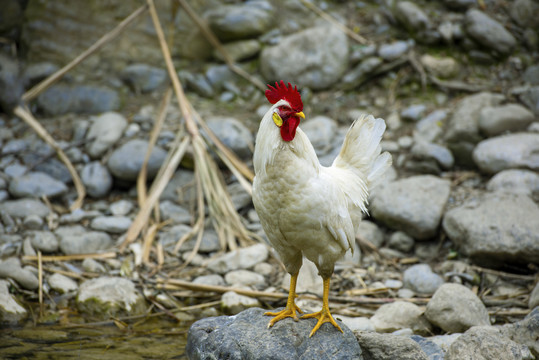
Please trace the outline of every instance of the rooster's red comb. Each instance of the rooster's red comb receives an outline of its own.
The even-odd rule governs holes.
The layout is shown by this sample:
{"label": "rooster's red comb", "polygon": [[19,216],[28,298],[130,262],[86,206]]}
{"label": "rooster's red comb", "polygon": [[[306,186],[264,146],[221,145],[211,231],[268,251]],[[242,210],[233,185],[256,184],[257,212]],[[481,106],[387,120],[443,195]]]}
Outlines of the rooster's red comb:
{"label": "rooster's red comb", "polygon": [[276,104],[279,100],[284,99],[289,103],[293,110],[299,112],[303,110],[303,106],[300,94],[296,86],[292,87],[292,86],[289,82],[287,87],[282,79],[280,82],[275,82],[275,87],[268,84],[268,88],[265,92],[265,96],[271,104]]}

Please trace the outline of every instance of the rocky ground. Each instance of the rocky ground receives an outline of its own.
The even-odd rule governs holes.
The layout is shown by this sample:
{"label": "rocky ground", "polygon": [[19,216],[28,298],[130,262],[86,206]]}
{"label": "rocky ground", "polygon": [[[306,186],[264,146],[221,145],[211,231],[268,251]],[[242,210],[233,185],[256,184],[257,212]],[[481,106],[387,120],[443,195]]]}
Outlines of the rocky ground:
{"label": "rocky ground", "polygon": [[[381,146],[393,155],[393,168],[370,198],[370,217],[361,222],[356,252],[339,263],[332,279],[332,311],[347,327],[345,339],[328,339],[329,331],[316,333],[337,349],[352,338],[360,347],[342,358],[463,359],[531,359],[539,357],[539,286],[537,282],[539,247],[539,4],[532,0],[488,0],[312,2],[369,40],[363,45],[337,29],[300,1],[256,1],[240,2],[196,1],[192,3],[224,44],[231,56],[247,71],[266,82],[282,79],[297,84],[302,91],[307,119],[300,125],[313,143],[322,164],[329,165],[338,152],[348,125],[364,111],[385,119],[388,127]],[[284,305],[284,301],[252,292],[285,293],[289,279],[265,242],[227,252],[209,221],[196,255],[185,269],[178,270],[196,247],[194,238],[177,249],[178,240],[194,227],[196,190],[191,155],[186,157],[161,195],[159,209],[164,226],[157,228],[149,265],[141,265],[141,240],[122,253],[117,249],[138,212],[136,181],[149,141],[149,136],[168,78],[150,22],[141,21],[122,38],[68,74],[29,104],[43,125],[62,146],[79,173],[89,195],[80,210],[68,211],[77,196],[68,171],[32,129],[10,113],[22,93],[79,54],[71,35],[86,39],[103,35],[103,26],[90,11],[87,19],[81,19],[80,11],[58,1],[45,6],[30,2],[24,11],[16,0],[10,1],[13,21],[0,28],[5,37],[0,63],[0,147],[0,319],[7,326],[21,325],[28,319],[38,322],[85,322],[100,318],[132,316],[152,311],[191,309],[177,312],[176,319],[188,321],[224,314],[242,314],[234,318],[212,318],[193,327],[188,353],[194,358],[204,358],[195,341],[206,328],[233,327],[234,338],[242,334],[240,320],[252,327],[262,317],[256,307],[270,308]],[[172,18],[166,7],[159,12],[177,31],[173,51],[179,75],[193,104],[219,138],[249,165],[258,122],[268,106],[261,91],[229,70],[182,12]],[[183,124],[177,103],[172,103],[148,165],[149,179],[157,173]],[[264,236],[250,197],[224,167],[222,172],[235,207],[248,230]],[[322,283],[313,264],[306,262],[300,274],[298,306],[308,311],[319,310]],[[109,29],[140,5],[128,1],[120,7],[103,11],[99,21],[110,11]],[[286,320],[275,326],[297,335],[297,343],[309,344],[305,325]],[[206,292],[160,286],[158,279],[180,279]],[[44,292],[44,315],[38,314],[39,291]],[[47,256],[38,270],[37,255]],[[66,38],[55,36],[69,28]]]}

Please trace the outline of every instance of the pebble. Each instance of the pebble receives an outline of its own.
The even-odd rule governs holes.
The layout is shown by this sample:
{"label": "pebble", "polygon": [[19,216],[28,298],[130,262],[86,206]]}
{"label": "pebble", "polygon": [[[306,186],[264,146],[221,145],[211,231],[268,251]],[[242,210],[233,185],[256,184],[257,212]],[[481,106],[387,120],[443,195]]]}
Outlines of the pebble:
{"label": "pebble", "polygon": [[78,290],[78,285],[76,281],[68,277],[58,273],[54,273],[48,278],[48,282],[51,288],[61,294],[68,293]]}
{"label": "pebble", "polygon": [[479,118],[479,128],[486,136],[490,137],[502,134],[506,132],[511,132],[524,131],[534,120],[534,114],[522,105],[516,104],[508,104],[504,105],[491,107],[486,107],[481,110]]}
{"label": "pebble", "polygon": [[0,279],[0,319],[3,323],[14,324],[18,323],[26,318],[28,314],[25,308],[19,304],[15,296],[9,292],[9,287],[10,285],[8,281]]}
{"label": "pebble", "polygon": [[444,282],[443,278],[437,274],[433,272],[428,264],[417,264],[410,267],[404,271],[403,278],[404,286],[410,289],[416,293],[428,295],[432,295]]}
{"label": "pebble", "polygon": [[123,216],[127,215],[133,210],[134,206],[132,202],[127,200],[119,200],[110,204],[110,212],[115,216]]}
{"label": "pebble", "polygon": [[444,146],[438,144],[423,142],[425,141],[416,141],[411,150],[412,155],[415,160],[421,160],[434,161],[444,170],[448,170],[452,168],[454,164],[454,159],[453,155],[449,149]]}
{"label": "pebble", "polygon": [[407,336],[388,334],[381,334],[374,332],[358,332],[356,334],[358,343],[364,354],[369,354],[369,359],[388,359],[411,360],[430,360],[423,351],[418,343]]}
{"label": "pebble", "polygon": [[26,197],[39,197],[44,196],[52,198],[63,195],[67,192],[68,188],[63,182],[59,181],[44,173],[40,172],[30,172],[19,177],[12,179],[9,185],[9,191],[11,195],[17,198]]}
{"label": "pebble", "polygon": [[243,3],[222,5],[216,6],[205,12],[203,17],[207,21],[210,28],[220,40],[227,41],[252,38],[256,38],[266,32],[271,27],[274,17],[274,9],[269,1],[252,1]]}
{"label": "pebble", "polygon": [[120,106],[120,100],[117,92],[107,87],[90,85],[68,85],[60,83],[52,86],[46,90],[37,97],[37,103],[40,109],[47,114],[54,116],[70,113],[87,114],[97,114],[117,110]]}
{"label": "pebble", "polygon": [[[316,295],[322,296],[323,290],[323,279],[319,276],[317,267],[314,263],[304,258],[303,263],[300,269],[298,277],[298,281],[296,287],[297,293],[305,293],[303,292],[318,294]],[[289,291],[290,283],[290,274],[286,273],[283,279],[282,284],[282,288]]]}
{"label": "pebble", "polygon": [[479,198],[473,198],[461,205],[448,211],[445,215],[443,221],[443,229],[451,240],[463,254],[484,265],[488,264],[511,263],[523,265],[527,262],[535,263],[539,261],[539,207],[528,196],[501,192],[486,194]]}
{"label": "pebble", "polygon": [[539,306],[539,281],[535,286],[530,295],[528,303],[528,307],[531,309],[535,309],[534,308]]}
{"label": "pebble", "polygon": [[144,313],[146,309],[145,301],[141,293],[135,287],[134,283],[130,280],[125,278],[106,276],[84,281],[80,286],[76,300],[78,309],[83,313],[100,318],[106,319],[113,317],[121,316],[122,314],[139,315]]}
{"label": "pebble", "polygon": [[490,191],[499,191],[517,193],[533,196],[539,195],[539,174],[529,170],[511,169],[502,171],[493,176],[487,183],[486,188]]}
{"label": "pebble", "polygon": [[[199,246],[198,253],[211,253],[216,252],[221,250],[221,244],[217,232],[212,228],[205,228],[204,231],[201,242]],[[181,251],[190,251],[194,249],[195,244],[197,240],[195,236],[191,238],[182,245]]]}
{"label": "pebble", "polygon": [[[148,141],[139,139],[132,139],[127,142],[115,150],[114,150],[107,163],[108,168],[114,177],[126,181],[135,181],[137,178],[140,171],[149,145]],[[157,173],[166,157],[166,152],[158,146],[154,146],[148,162],[147,171],[148,179],[152,179]]]}
{"label": "pebble", "polygon": [[252,200],[251,196],[239,182],[235,182],[227,186],[227,190],[229,194],[235,209],[238,211],[247,207],[252,204]]}
{"label": "pebble", "polygon": [[477,9],[471,9],[466,12],[465,21],[465,25],[466,31],[470,37],[483,47],[489,48],[497,52],[502,55],[507,55],[512,51],[516,44],[516,40],[510,32],[506,30],[504,26],[497,21],[493,19],[483,12]]}
{"label": "pebble", "polygon": [[451,360],[469,359],[480,360],[488,360],[493,359],[502,360],[525,359],[535,359],[526,345],[519,344],[508,338],[503,336],[495,327],[489,326],[475,326],[456,339],[449,348],[444,359]]}
{"label": "pebble", "polygon": [[443,360],[445,352],[442,349],[442,348],[428,338],[423,337],[418,335],[411,335],[410,338],[416,342],[427,356],[429,360]]}
{"label": "pebble", "polygon": [[431,27],[431,23],[429,17],[425,13],[419,6],[412,2],[408,1],[400,1],[395,4],[393,8],[393,12],[398,21],[402,23],[407,30],[411,32],[418,32],[426,30]]}
{"label": "pebble", "polygon": [[426,106],[422,104],[415,104],[417,105],[412,105],[406,108],[401,111],[400,115],[403,120],[406,120],[415,122],[419,120],[423,115],[426,110]]}
{"label": "pebble", "polygon": [[384,233],[377,224],[371,221],[366,220],[362,220],[359,225],[358,229],[358,233],[361,238],[369,242],[377,248],[381,248],[384,243]]}
{"label": "pebble", "polygon": [[341,320],[346,326],[350,328],[353,332],[358,331],[375,332],[376,330],[372,322],[369,318],[365,317],[351,317],[340,315],[336,317]]}
{"label": "pebble", "polygon": [[11,257],[4,260],[0,260],[0,278],[10,278],[16,281],[19,285],[25,289],[32,290],[36,290],[39,286],[39,282],[37,276],[31,271],[27,268],[22,268],[19,258]]}
{"label": "pebble", "polygon": [[252,298],[244,295],[241,295],[233,291],[228,291],[223,294],[221,298],[221,307],[225,313],[233,315],[238,314],[243,311],[249,308],[257,307],[261,306],[260,302],[256,298]]}
{"label": "pebble", "polygon": [[260,56],[260,69],[265,79],[286,79],[292,83],[300,84],[313,90],[320,90],[325,89],[337,82],[348,68],[348,40],[346,35],[335,26],[325,25],[306,29],[284,37],[277,45],[265,47]]}
{"label": "pebble", "polygon": [[242,158],[252,158],[252,150],[254,147],[254,137],[248,128],[241,122],[237,119],[232,117],[221,117],[213,116],[206,119],[207,124],[209,127],[222,142],[239,156]]}
{"label": "pebble", "polygon": [[426,318],[433,324],[439,327],[444,331],[452,333],[464,332],[473,326],[484,325],[490,325],[490,321],[487,309],[478,297],[473,292],[463,285],[450,283],[446,283],[439,287],[432,297],[427,306],[425,313]]}
{"label": "pebble", "polygon": [[225,275],[224,279],[228,285],[237,286],[248,286],[261,287],[265,285],[265,280],[263,276],[252,271],[240,269],[241,270],[235,270],[230,272]]}
{"label": "pebble", "polygon": [[102,164],[98,161],[94,161],[84,165],[84,166],[80,174],[82,183],[86,188],[88,195],[95,198],[100,198],[104,197],[108,195],[112,187],[113,183],[113,179],[107,167]]}
{"label": "pebble", "polygon": [[333,143],[333,140],[336,134],[337,124],[335,120],[326,116],[316,116],[309,119],[301,124],[301,128],[308,137],[315,150],[317,155],[320,156],[326,154],[330,150]]}
{"label": "pebble", "polygon": [[98,231],[88,231],[83,227],[79,225],[75,225],[71,226],[63,226],[55,230],[56,235],[60,238],[60,249],[65,255],[95,253],[104,250],[108,250],[113,246],[113,242],[110,236],[106,232]]}
{"label": "pebble", "polygon": [[125,82],[131,86],[136,93],[147,93],[155,90],[164,85],[168,78],[166,71],[163,69],[151,66],[146,64],[137,63],[129,65],[121,71],[120,76]]}
{"label": "pebble", "polygon": [[539,171],[539,134],[529,133],[517,133],[508,135],[495,137],[483,141],[479,143],[473,152],[473,158],[480,170],[488,174],[493,174],[507,169],[516,168],[524,168],[536,171]]}
{"label": "pebble", "polygon": [[45,253],[51,253],[56,252],[59,248],[59,242],[53,232],[47,231],[30,231],[26,235],[34,249],[39,250]]}
{"label": "pebble", "polygon": [[[249,39],[247,40],[241,40],[227,43],[222,45],[230,58],[235,62],[236,62],[252,58],[259,54],[261,47],[259,40]],[[220,61],[225,61],[220,51],[214,50],[213,56]]]}
{"label": "pebble", "polygon": [[450,182],[430,175],[421,175],[407,178],[380,185],[378,189],[372,194],[371,207],[372,216],[392,229],[403,231],[418,240],[428,239],[436,234],[450,191]]}
{"label": "pebble", "polygon": [[127,126],[127,121],[122,114],[115,112],[107,112],[93,119],[86,136],[87,143],[86,148],[87,153],[93,158],[98,158],[113,146],[119,140]]}
{"label": "pebble", "polygon": [[436,57],[426,54],[420,57],[420,61],[427,71],[433,75],[440,78],[449,78],[453,77],[457,74],[459,70],[459,66],[456,60],[450,57]]}
{"label": "pebble", "polygon": [[172,220],[172,222],[176,224],[181,223],[187,224],[191,222],[191,216],[190,212],[181,206],[177,205],[170,201],[162,201],[159,206],[159,207],[163,220]]}
{"label": "pebble", "polygon": [[377,332],[381,332],[386,333],[409,328],[412,329],[415,334],[421,334],[426,335],[432,332],[432,327],[428,321],[423,317],[423,311],[416,305],[406,301],[395,301],[395,302],[383,305],[378,308],[375,313],[370,319]]}
{"label": "pebble", "polygon": [[43,219],[35,214],[31,214],[31,215],[26,216],[23,221],[23,225],[26,230],[36,230],[41,229],[44,223]]}
{"label": "pebble", "polygon": [[392,61],[397,59],[403,56],[407,51],[413,47],[413,41],[396,41],[389,44],[384,44],[380,45],[378,51],[378,55],[384,60],[388,61]]}
{"label": "pebble", "polygon": [[106,269],[103,264],[95,260],[90,258],[85,258],[82,263],[82,267],[85,272],[96,273],[106,273]]}
{"label": "pebble", "polygon": [[265,262],[261,262],[261,263],[256,264],[253,269],[254,271],[255,272],[261,275],[266,276],[270,276],[274,271],[274,267],[270,264]]}
{"label": "pebble", "polygon": [[401,231],[397,231],[392,234],[389,239],[388,246],[393,249],[406,253],[410,252],[414,248],[415,241],[412,237],[405,233]]}
{"label": "pebble", "polygon": [[251,246],[234,250],[222,255],[213,258],[207,263],[207,268],[212,271],[220,274],[224,274],[234,270],[250,268],[258,263],[265,261],[267,258],[269,253],[265,244],[257,244]]}
{"label": "pebble", "polygon": [[215,274],[208,274],[210,275],[205,275],[199,276],[192,281],[195,284],[207,285],[216,286],[225,286],[225,281],[221,275]]}
{"label": "pebble", "polygon": [[100,216],[96,217],[91,221],[90,226],[92,229],[106,232],[110,233],[119,234],[126,232],[132,224],[132,220],[130,218],[123,216]]}

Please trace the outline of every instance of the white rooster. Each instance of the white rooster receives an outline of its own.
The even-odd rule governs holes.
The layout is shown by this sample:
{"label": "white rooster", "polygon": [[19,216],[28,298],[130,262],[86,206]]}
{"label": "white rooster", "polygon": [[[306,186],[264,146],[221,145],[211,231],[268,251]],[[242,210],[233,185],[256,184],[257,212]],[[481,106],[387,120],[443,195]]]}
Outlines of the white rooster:
{"label": "white rooster", "polygon": [[305,118],[302,101],[297,88],[281,81],[265,91],[266,97],[273,105],[263,118],[257,135],[254,156],[255,177],[253,187],[253,203],[259,215],[263,229],[291,276],[289,294],[286,306],[282,311],[264,313],[275,317],[269,322],[268,328],[287,316],[298,320],[296,311],[303,313],[295,304],[296,284],[303,256],[315,263],[323,280],[323,304],[320,312],[303,315],[302,318],[317,318],[318,322],[311,332],[310,337],[326,322],[330,322],[342,332],[330,313],[328,302],[329,286],[335,263],[349,249],[353,249],[357,228],[366,207],[370,187],[392,163],[389,153],[381,153],[380,143],[385,127],[385,120],[362,116],[352,124],[346,136],[340,153],[330,168],[320,165],[314,149],[307,136],[298,126],[301,118]]}

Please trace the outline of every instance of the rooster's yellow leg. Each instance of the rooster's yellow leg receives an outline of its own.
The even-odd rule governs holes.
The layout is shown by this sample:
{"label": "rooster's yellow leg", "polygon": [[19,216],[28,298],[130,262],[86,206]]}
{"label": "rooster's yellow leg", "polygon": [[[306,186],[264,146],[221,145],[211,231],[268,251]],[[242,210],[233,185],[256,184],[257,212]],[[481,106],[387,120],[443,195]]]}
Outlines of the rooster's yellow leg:
{"label": "rooster's yellow leg", "polygon": [[286,306],[283,310],[276,312],[267,312],[263,315],[275,316],[268,324],[268,328],[273,326],[276,322],[288,317],[292,317],[296,322],[298,319],[296,312],[303,313],[295,303],[295,298],[297,297],[296,292],[296,285],[299,272],[298,273],[291,275],[291,279],[290,283],[289,294]]}
{"label": "rooster's yellow leg", "polygon": [[319,320],[311,332],[309,338],[313,336],[323,323],[329,322],[335,326],[339,331],[343,332],[339,325],[335,321],[330,312],[328,302],[329,292],[330,278],[326,278],[328,279],[323,279],[323,303],[321,311],[314,313],[306,314],[301,317],[302,319],[307,318],[315,318]]}

